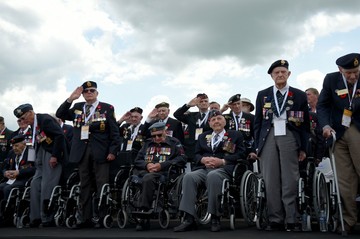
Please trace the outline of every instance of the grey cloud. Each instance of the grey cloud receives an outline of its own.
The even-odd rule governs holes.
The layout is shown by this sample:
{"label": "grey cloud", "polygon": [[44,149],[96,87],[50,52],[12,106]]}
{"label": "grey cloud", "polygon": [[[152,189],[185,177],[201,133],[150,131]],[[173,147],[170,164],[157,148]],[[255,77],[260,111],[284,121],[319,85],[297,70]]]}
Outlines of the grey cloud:
{"label": "grey cloud", "polygon": [[[284,51],[285,46],[294,42],[294,36],[301,37],[304,33],[304,23],[311,17],[321,12],[330,16],[340,13],[358,14],[357,10],[360,6],[360,2],[355,0],[346,2],[340,1],[331,1],[313,0],[294,1],[274,0],[247,1],[229,0],[218,1],[200,0],[192,0],[172,1],[166,0],[150,1],[132,0],[134,1],[118,0],[110,2],[113,9],[113,14],[121,19],[129,22],[139,32],[138,39],[140,43],[134,53],[137,56],[150,62],[163,64],[167,67],[174,60],[174,67],[180,61],[186,62],[188,58],[211,59],[218,59],[225,56],[237,57],[244,65],[251,65],[255,63],[261,63],[274,55],[278,56]],[[163,44],[164,48],[156,49],[157,44]],[[154,58],[154,53],[163,56]]]}

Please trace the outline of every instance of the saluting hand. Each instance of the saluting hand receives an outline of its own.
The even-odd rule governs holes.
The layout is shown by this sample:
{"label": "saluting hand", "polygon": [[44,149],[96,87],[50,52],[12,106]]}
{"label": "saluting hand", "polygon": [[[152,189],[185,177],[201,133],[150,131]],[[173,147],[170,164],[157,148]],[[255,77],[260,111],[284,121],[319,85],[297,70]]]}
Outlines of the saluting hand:
{"label": "saluting hand", "polygon": [[81,86],[78,87],[73,91],[68,99],[71,101],[73,101],[77,99],[81,96],[83,91],[83,87]]}

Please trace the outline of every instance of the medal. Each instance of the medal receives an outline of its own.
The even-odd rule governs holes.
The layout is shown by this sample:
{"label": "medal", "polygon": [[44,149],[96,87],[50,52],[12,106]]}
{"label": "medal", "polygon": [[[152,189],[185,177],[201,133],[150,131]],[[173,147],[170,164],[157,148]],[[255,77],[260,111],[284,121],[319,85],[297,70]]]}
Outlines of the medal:
{"label": "medal", "polygon": [[105,131],[105,125],[104,121],[101,121],[100,125],[100,129],[101,131]]}

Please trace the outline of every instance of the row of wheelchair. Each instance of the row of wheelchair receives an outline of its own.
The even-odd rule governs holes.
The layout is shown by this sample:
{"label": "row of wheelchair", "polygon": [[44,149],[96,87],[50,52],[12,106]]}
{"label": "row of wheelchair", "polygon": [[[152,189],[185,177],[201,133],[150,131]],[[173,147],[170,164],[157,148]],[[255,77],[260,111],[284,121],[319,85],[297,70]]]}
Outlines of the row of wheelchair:
{"label": "row of wheelchair", "polygon": [[[110,178],[110,183],[103,185],[100,196],[93,195],[94,223],[98,223],[106,228],[111,228],[116,221],[119,228],[125,228],[146,218],[157,219],[161,228],[168,228],[170,221],[174,219],[182,220],[182,214],[178,209],[181,198],[182,188],[182,179],[184,175],[184,169],[173,165],[157,184],[157,188],[154,194],[152,210],[143,212],[139,206],[139,198],[142,189],[141,180],[136,174],[131,166],[122,166],[116,169]],[[255,225],[259,229],[263,229],[268,224],[266,202],[266,193],[264,183],[258,165],[258,161],[252,164],[247,160],[239,160],[230,179],[223,180],[222,192],[219,196],[221,203],[220,207],[224,218],[229,219],[230,229],[235,229],[238,222],[243,222],[250,227]],[[335,230],[339,223],[339,204],[336,187],[333,179],[317,168],[317,163],[309,157],[300,169],[300,177],[298,189],[298,209],[303,231],[310,231],[314,223],[319,225],[325,221],[326,230]],[[53,216],[56,226],[74,228],[79,219],[80,197],[80,182],[78,170],[76,168],[61,184],[53,189],[50,199],[44,202],[45,213]],[[30,190],[30,181],[24,189],[14,188],[7,199],[1,202],[0,214],[3,221],[19,228],[26,226],[29,222]],[[198,190],[198,199],[195,205],[199,224],[208,224],[212,216],[207,213],[207,192],[205,187],[201,186]]]}

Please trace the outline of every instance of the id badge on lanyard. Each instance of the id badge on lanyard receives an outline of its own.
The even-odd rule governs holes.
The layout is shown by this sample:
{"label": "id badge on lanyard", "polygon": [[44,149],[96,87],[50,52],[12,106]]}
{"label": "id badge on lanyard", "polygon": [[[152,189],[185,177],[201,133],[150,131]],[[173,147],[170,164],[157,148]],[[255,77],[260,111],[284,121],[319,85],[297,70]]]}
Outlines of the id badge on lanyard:
{"label": "id badge on lanyard", "polygon": [[342,119],[342,125],[346,127],[350,127],[352,114],[352,111],[348,109],[344,109]]}

